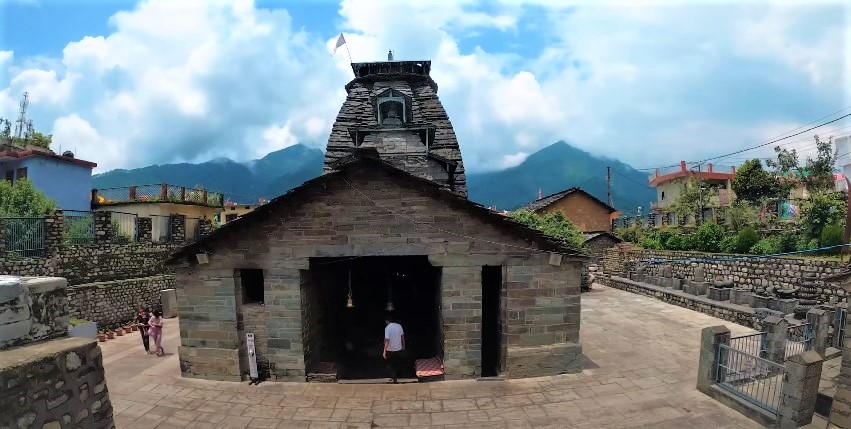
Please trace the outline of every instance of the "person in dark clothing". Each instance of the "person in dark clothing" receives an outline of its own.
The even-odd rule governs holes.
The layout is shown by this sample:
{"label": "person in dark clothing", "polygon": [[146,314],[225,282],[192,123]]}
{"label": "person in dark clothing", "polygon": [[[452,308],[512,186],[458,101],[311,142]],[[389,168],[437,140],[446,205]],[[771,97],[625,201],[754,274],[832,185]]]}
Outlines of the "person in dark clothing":
{"label": "person in dark clothing", "polygon": [[146,354],[150,354],[149,345],[149,334],[148,332],[149,326],[148,322],[150,318],[150,313],[146,307],[140,307],[137,312],[136,323],[142,339],[144,349]]}
{"label": "person in dark clothing", "polygon": [[393,384],[397,383],[397,379],[400,372],[401,354],[405,347],[404,337],[404,333],[401,325],[396,322],[395,318],[392,314],[388,314],[385,319],[386,326],[384,336],[384,345],[383,356],[386,361],[391,377]]}

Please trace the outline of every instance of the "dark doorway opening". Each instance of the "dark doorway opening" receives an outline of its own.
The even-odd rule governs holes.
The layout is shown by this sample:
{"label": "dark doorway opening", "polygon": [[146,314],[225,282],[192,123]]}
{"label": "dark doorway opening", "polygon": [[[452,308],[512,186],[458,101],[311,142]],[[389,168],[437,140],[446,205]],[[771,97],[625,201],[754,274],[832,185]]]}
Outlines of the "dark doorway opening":
{"label": "dark doorway opening", "polygon": [[502,266],[482,266],[482,309],[481,346],[481,377],[494,377],[499,375],[502,366],[501,351],[502,347],[501,334],[501,318],[502,272]]}
{"label": "dark doorway opening", "polygon": [[303,304],[312,313],[304,315],[311,330],[304,332],[306,348],[311,350],[311,357],[306,356],[306,364],[332,363],[340,380],[386,379],[389,375],[385,361],[382,357],[385,322],[389,305],[404,330],[405,348],[399,378],[415,378],[414,360],[435,357],[443,358],[440,301],[440,269],[431,266],[426,256],[388,256],[384,257],[338,258],[310,258],[310,285],[304,286],[315,290],[302,292],[312,302]]}

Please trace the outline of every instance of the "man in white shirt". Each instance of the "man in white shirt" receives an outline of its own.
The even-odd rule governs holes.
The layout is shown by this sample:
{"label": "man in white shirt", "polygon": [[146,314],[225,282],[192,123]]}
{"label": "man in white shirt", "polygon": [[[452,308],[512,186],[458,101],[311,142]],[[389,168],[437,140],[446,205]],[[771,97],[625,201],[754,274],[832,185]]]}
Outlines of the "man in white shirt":
{"label": "man in white shirt", "polygon": [[383,357],[387,362],[393,384],[397,383],[401,354],[405,347],[403,327],[397,323],[393,315],[388,314],[385,320],[386,325],[384,333],[384,342]]}

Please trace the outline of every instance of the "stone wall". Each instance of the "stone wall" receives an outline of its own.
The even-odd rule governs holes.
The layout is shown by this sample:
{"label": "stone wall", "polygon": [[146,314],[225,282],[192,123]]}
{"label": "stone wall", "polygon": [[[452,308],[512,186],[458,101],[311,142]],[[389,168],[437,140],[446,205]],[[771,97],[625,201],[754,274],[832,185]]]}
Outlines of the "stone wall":
{"label": "stone wall", "polygon": [[64,338],[24,346],[0,353],[0,384],[3,388],[0,395],[0,428],[77,428],[106,429],[114,427],[112,408],[104,376],[101,351],[95,340],[76,338]]}
{"label": "stone wall", "polygon": [[123,326],[134,319],[136,315],[136,309],[141,305],[148,307],[153,311],[161,309],[160,292],[164,289],[174,288],[174,275],[159,275],[155,276],[82,284],[69,287],[67,292],[71,306],[71,316],[80,319],[98,322],[98,329],[110,329]]}
{"label": "stone wall", "polygon": [[653,297],[667,303],[679,306],[748,327],[755,328],[759,327],[761,317],[754,308],[718,301],[709,300],[706,296],[691,295],[679,290],[665,288],[645,283],[633,281],[629,279],[604,275],[596,278],[595,282],[614,288],[637,294]]}
{"label": "stone wall", "polygon": [[60,337],[67,335],[68,323],[68,315],[66,291],[66,280],[59,278],[24,278],[8,276],[1,276],[0,281],[0,350],[28,343]]}
{"label": "stone wall", "polygon": [[[264,273],[265,306],[268,316],[267,355],[278,379],[304,381],[305,363],[302,288],[312,258],[374,256],[427,256],[432,266],[441,268],[442,315],[444,331],[443,351],[447,378],[477,377],[481,371],[481,270],[484,265],[506,267],[504,323],[508,377],[581,371],[579,338],[580,274],[585,258],[564,256],[559,265],[550,265],[550,253],[524,250],[537,244],[505,232],[503,221],[487,221],[468,212],[468,206],[446,193],[394,175],[382,169],[360,167],[346,172],[346,182],[337,176],[309,184],[287,197],[291,201],[253,223],[236,223],[202,245],[208,250],[208,263],[201,264],[188,260],[176,269],[181,330],[180,356],[184,376],[220,379],[239,379],[237,304],[240,294],[235,290],[234,269],[262,269]],[[451,229],[482,240],[445,233]],[[385,207],[406,217],[389,215]],[[364,194],[381,206],[365,200]],[[492,243],[511,243],[507,247]]]}
{"label": "stone wall", "polygon": [[841,288],[824,280],[827,277],[839,274],[844,266],[841,262],[795,258],[751,258],[743,260],[720,260],[724,258],[740,258],[744,255],[709,254],[694,252],[661,251],[642,249],[630,249],[626,250],[619,246],[606,251],[604,262],[604,270],[609,273],[630,271],[637,263],[645,263],[650,260],[679,260],[696,257],[697,261],[675,261],[669,264],[659,264],[647,265],[646,269],[647,275],[658,276],[658,269],[664,265],[672,266],[674,277],[690,278],[695,267],[703,267],[708,279],[718,276],[733,280],[735,287],[749,290],[761,295],[770,286],[785,288],[800,286],[805,278],[816,287],[817,301],[823,304],[834,304],[838,302],[847,302],[846,292]]}

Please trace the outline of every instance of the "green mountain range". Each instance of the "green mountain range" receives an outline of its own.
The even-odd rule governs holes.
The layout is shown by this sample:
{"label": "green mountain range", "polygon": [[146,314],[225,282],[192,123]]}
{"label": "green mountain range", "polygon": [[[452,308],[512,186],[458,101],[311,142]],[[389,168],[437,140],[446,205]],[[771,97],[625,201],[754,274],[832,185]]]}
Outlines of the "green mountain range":
{"label": "green mountain range", "polygon": [[[564,142],[558,142],[531,155],[520,165],[504,170],[467,176],[470,200],[501,210],[512,210],[536,199],[539,187],[545,196],[571,187],[579,187],[606,202],[606,165],[613,168],[612,194],[616,209],[632,212],[639,206],[645,207],[655,199],[655,192],[646,186],[647,176],[620,162],[596,157]],[[299,144],[267,154],[261,159],[240,163],[226,158],[221,158],[197,164],[189,163],[154,165],[130,170],[118,169],[93,176],[93,187],[100,189],[136,185],[165,183],[190,187],[201,185],[207,189],[224,192],[226,200],[248,204],[257,202],[260,197],[270,199],[322,173],[324,155],[321,150]]]}

